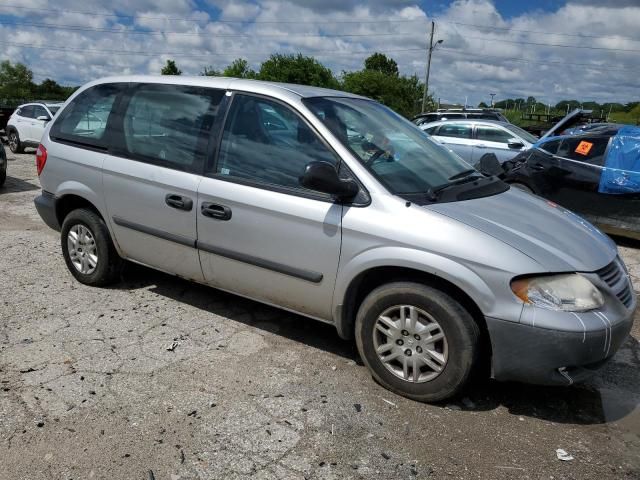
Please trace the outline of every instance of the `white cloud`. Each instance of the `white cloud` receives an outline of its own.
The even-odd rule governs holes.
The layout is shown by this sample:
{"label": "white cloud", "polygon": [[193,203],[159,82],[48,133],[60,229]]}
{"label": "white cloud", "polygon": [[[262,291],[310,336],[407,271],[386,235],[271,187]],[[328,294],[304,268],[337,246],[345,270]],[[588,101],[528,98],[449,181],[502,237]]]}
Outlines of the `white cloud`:
{"label": "white cloud", "polygon": [[[194,0],[87,0],[80,4],[75,0],[22,0],[18,10],[0,6],[0,14],[11,14],[20,25],[0,24],[0,58],[27,63],[40,80],[48,76],[68,84],[82,83],[101,76],[125,73],[158,73],[167,58],[174,58],[185,74],[198,74],[206,65],[221,69],[237,57],[246,57],[255,69],[272,52],[301,52],[315,56],[338,74],[342,71],[361,68],[364,58],[373,51],[388,52],[398,63],[403,73],[424,76],[426,61],[427,18],[436,12],[426,10],[407,0],[208,0],[211,12]],[[545,102],[554,102],[567,97],[605,101],[628,101],[637,99],[637,76],[640,69],[640,37],[635,28],[640,21],[640,8],[635,0],[613,2],[573,1],[552,12],[538,11],[510,18],[503,17],[491,0],[457,0],[444,10],[438,12],[436,38],[445,40],[433,54],[430,87],[438,97],[452,101],[486,102],[490,91],[498,94],[496,98],[533,95]],[[509,42],[522,42],[588,46],[597,49],[552,47]],[[37,28],[24,23],[60,25],[60,29]],[[108,32],[99,30],[135,29],[138,33],[126,34]],[[140,34],[139,31],[172,32],[159,35]],[[59,14],[48,10],[64,10]]]}

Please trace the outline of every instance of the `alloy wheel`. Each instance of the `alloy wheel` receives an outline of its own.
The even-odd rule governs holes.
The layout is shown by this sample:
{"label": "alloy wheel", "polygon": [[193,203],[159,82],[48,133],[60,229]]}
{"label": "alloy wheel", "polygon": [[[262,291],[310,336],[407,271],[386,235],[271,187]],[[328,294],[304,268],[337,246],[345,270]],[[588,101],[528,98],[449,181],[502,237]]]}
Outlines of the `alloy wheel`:
{"label": "alloy wheel", "polygon": [[373,339],[374,347],[379,359],[388,371],[402,380],[413,383],[421,383],[430,381],[437,377],[444,369],[448,360],[448,346],[445,332],[433,316],[418,307],[409,305],[398,305],[386,309],[378,318],[374,325]]}
{"label": "alloy wheel", "polygon": [[85,226],[81,224],[75,224],[69,231],[67,237],[67,246],[70,259],[72,263],[78,272],[88,275],[94,272],[97,266],[98,262],[97,246],[92,232]]}

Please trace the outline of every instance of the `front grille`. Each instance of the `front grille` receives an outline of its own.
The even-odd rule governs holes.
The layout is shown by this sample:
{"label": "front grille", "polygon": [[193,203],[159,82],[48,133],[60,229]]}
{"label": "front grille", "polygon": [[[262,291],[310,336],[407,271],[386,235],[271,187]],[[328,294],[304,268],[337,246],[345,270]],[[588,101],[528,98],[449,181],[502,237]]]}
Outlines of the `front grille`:
{"label": "front grille", "polygon": [[616,258],[612,263],[601,269],[596,271],[599,277],[611,288],[614,293],[626,307],[630,307],[632,302],[633,295],[630,281],[621,264],[619,258]]}

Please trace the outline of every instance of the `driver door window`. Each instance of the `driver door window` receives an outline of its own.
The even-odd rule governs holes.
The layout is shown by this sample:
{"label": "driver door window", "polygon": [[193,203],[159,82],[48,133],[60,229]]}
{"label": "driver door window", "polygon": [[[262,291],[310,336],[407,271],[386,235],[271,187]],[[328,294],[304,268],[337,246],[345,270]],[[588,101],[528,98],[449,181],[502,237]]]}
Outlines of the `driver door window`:
{"label": "driver door window", "polygon": [[508,143],[510,139],[514,138],[513,134],[498,128],[487,126],[476,126],[476,136],[478,140],[506,144]]}
{"label": "driver door window", "polygon": [[223,177],[248,182],[301,190],[299,179],[304,172],[306,165],[314,161],[322,161],[337,165],[337,157],[325,145],[304,120],[289,108],[277,102],[248,95],[236,94],[230,108],[225,126],[215,173]]}

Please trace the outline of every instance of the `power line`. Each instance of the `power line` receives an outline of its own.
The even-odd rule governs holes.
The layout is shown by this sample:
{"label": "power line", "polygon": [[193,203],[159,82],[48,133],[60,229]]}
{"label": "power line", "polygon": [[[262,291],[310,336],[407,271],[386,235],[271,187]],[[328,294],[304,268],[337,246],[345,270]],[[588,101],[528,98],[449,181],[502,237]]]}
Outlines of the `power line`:
{"label": "power line", "polygon": [[530,33],[548,35],[552,35],[574,37],[582,38],[599,39],[611,38],[612,39],[625,39],[640,42],[640,38],[617,35],[602,35],[598,36],[594,35],[579,34],[575,34],[555,32],[528,30],[517,29],[506,27],[498,27],[490,25],[482,25],[444,20],[436,20],[441,23],[460,25],[495,30],[499,30],[520,33]]}
{"label": "power line", "polygon": [[[149,56],[194,57],[226,56],[237,55],[241,56],[258,55],[269,55],[277,52],[271,51],[246,51],[210,52],[197,54],[184,52],[153,52],[141,51],[113,50],[73,48],[55,45],[48,45],[46,46],[20,43],[6,42],[0,42],[0,45],[5,45],[26,48],[70,52],[83,52],[113,54],[131,56]],[[338,52],[334,50],[321,50],[306,52],[296,50],[290,53],[300,53],[313,56],[321,56],[322,54],[333,55],[350,55],[371,54],[380,50],[362,50],[350,52]],[[424,49],[420,48],[397,49],[385,50],[385,52],[397,52],[418,51],[422,52]]]}
{"label": "power line", "polygon": [[550,47],[569,48],[583,49],[607,51],[612,51],[632,53],[640,53],[640,50],[630,49],[623,49],[603,47],[584,46],[576,45],[553,44],[534,42],[512,40],[471,36],[461,35],[465,39],[479,40],[483,41],[530,45]]}
{"label": "power line", "polygon": [[387,33],[365,34],[318,34],[296,33],[261,34],[262,33],[231,34],[207,32],[161,31],[142,31],[79,26],[80,25],[61,25],[45,23],[18,22],[4,21],[0,20],[0,25],[41,28],[60,30],[113,33],[119,34],[140,35],[168,35],[166,34],[185,36],[206,36],[218,38],[236,37],[265,38],[290,37],[288,36],[303,37],[338,38],[347,37],[368,37],[391,36],[415,36],[417,32],[407,33]]}
{"label": "power line", "polygon": [[631,72],[640,72],[640,70],[624,68],[614,67],[604,64],[597,65],[584,63],[576,63],[560,61],[537,61],[518,58],[510,58],[478,54],[474,52],[468,52],[460,50],[441,47],[439,50],[454,53],[472,56],[474,58],[482,58],[521,63],[547,65],[574,66],[585,67],[591,69],[600,70],[602,71],[606,69],[606,71],[613,70]]}
{"label": "power line", "polygon": [[[160,20],[183,21],[198,23],[204,21],[185,17],[170,17],[143,15],[131,15],[112,13],[104,13],[88,11],[57,9],[50,9],[8,4],[0,4],[0,8],[5,8],[25,10],[41,12],[59,13],[68,13],[95,16],[136,19],[155,19]],[[359,20],[333,20],[327,21],[331,24],[355,24],[394,23],[426,22],[426,17],[413,19]],[[250,23],[267,24],[296,24],[319,23],[315,21],[295,20],[281,21],[283,20],[272,21],[254,20],[256,21],[236,20],[211,20],[211,22],[219,23],[242,24]]]}

